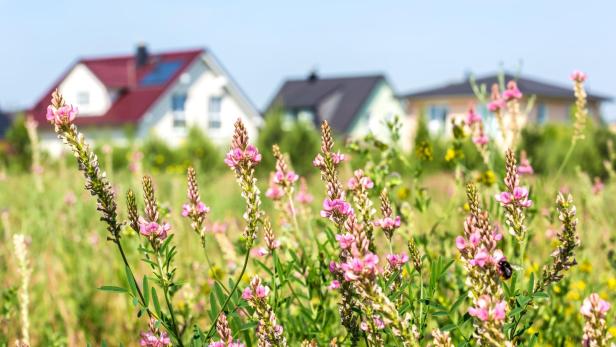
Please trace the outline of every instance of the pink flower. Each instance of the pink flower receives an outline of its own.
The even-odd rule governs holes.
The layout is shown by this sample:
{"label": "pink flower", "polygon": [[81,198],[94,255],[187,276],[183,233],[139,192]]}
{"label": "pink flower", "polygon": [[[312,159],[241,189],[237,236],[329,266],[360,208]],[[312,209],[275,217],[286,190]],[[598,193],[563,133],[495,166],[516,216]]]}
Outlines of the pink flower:
{"label": "pink flower", "polygon": [[274,177],[273,182],[277,184],[283,184],[292,183],[298,180],[300,178],[299,177],[295,172],[291,171],[286,173],[286,175],[282,172],[281,171],[277,171],[274,175]]}
{"label": "pink flower", "polygon": [[187,217],[189,216],[192,210],[192,209],[191,205],[187,203],[188,204],[184,204],[182,208],[182,213],[181,211],[182,216]]}
{"label": "pink flower", "polygon": [[268,198],[275,201],[280,200],[284,195],[284,190],[277,185],[271,185],[267,190],[265,194],[267,198]]}
{"label": "pink flower", "polygon": [[505,319],[506,315],[506,313],[507,305],[505,301],[500,301],[494,305],[493,311],[492,313],[493,319],[497,321],[501,321]]}
{"label": "pink flower", "polygon": [[245,163],[249,167],[253,167],[261,161],[262,157],[257,148],[252,144],[247,145],[245,150],[238,148],[232,148],[226,155],[224,161],[229,167],[233,169],[237,169],[240,164]]}
{"label": "pink flower", "polygon": [[484,134],[480,134],[480,135],[473,138],[473,142],[478,145],[482,146],[487,144],[489,141],[488,137]]}
{"label": "pink flower", "polygon": [[592,187],[592,191],[594,195],[598,195],[604,188],[604,184],[602,181],[599,177],[595,177],[593,186]]}
{"label": "pink flower", "polygon": [[355,240],[354,236],[348,233],[345,234],[339,234],[335,236],[335,237],[338,242],[341,249],[349,249]]}
{"label": "pink flower", "polygon": [[406,253],[403,253],[399,254],[389,254],[386,256],[387,260],[391,267],[395,268],[399,268],[400,267],[407,263],[409,259],[408,255]]}
{"label": "pink flower", "polygon": [[385,324],[383,320],[378,317],[375,317],[373,321],[374,321],[375,327],[380,330],[385,328]]}
{"label": "pink flower", "polygon": [[521,99],[523,95],[522,94],[520,90],[518,89],[517,84],[516,82],[512,80],[513,81],[509,81],[507,85],[507,89],[503,92],[503,99],[508,102],[508,101],[517,100]]}
{"label": "pink flower", "polygon": [[367,253],[364,257],[363,261],[367,269],[375,269],[378,264],[379,260],[378,256],[372,253]]}
{"label": "pink flower", "polygon": [[505,104],[503,100],[499,99],[491,101],[487,105],[487,107],[490,112],[496,112],[504,108],[505,106]]}
{"label": "pink flower", "polygon": [[584,72],[578,70],[574,70],[571,74],[570,77],[572,81],[580,83],[584,82],[586,80],[587,76]]}
{"label": "pink flower", "polygon": [[167,237],[169,230],[170,232],[171,227],[168,223],[164,223],[161,225],[155,222],[147,222],[143,220],[139,224],[140,233],[145,236],[151,238],[155,238],[163,240]]}
{"label": "pink flower", "polygon": [[325,160],[321,154],[317,154],[317,155],[313,161],[313,163],[312,161],[314,167],[323,167],[325,164]]}
{"label": "pink flower", "polygon": [[162,347],[171,346],[171,342],[166,332],[161,332],[159,336],[156,335],[151,332],[146,332],[141,334],[140,346],[147,347]]}
{"label": "pink flower", "polygon": [[467,244],[465,238],[461,236],[457,236],[455,240],[456,246],[456,247],[458,250],[462,250],[466,248]]}
{"label": "pink flower", "polygon": [[333,200],[326,198],[323,203],[323,209],[320,214],[323,218],[338,217],[347,216],[353,215],[353,211],[350,204],[341,199],[335,199]]}
{"label": "pink flower", "polygon": [[328,287],[328,289],[333,290],[335,290],[339,288],[340,286],[340,282],[337,280],[333,280]]}
{"label": "pink flower", "polygon": [[469,261],[470,265],[482,267],[491,262],[492,260],[491,256],[490,255],[485,249],[481,249],[475,254],[474,258]]}
{"label": "pink flower", "polygon": [[258,285],[255,291],[255,294],[257,298],[265,298],[269,293],[269,287],[261,285]]}
{"label": "pink flower", "polygon": [[470,315],[484,321],[492,320],[497,321],[501,321],[505,319],[506,315],[507,306],[505,301],[500,301],[493,304],[492,298],[487,295],[482,295],[476,302],[477,307],[471,307],[468,311]]}
{"label": "pink flower", "polygon": [[337,165],[346,160],[346,156],[345,155],[340,153],[341,152],[336,152],[338,153],[332,153],[332,160],[335,165]]}
{"label": "pink flower", "polygon": [[353,281],[357,279],[364,274],[372,275],[376,270],[379,261],[378,256],[372,253],[368,253],[362,258],[355,257],[349,260],[345,263],[341,264],[341,268],[344,272],[344,277],[346,281]]}
{"label": "pink flower", "polygon": [[216,342],[212,342],[207,346],[210,347],[227,347],[226,343],[222,341],[214,341]]}
{"label": "pink flower", "polygon": [[589,297],[585,299],[580,309],[581,314],[585,316],[590,318],[596,315],[600,317],[606,316],[604,315],[611,307],[610,303],[600,298],[599,294],[593,293]]}
{"label": "pink flower", "polygon": [[374,221],[374,225],[383,229],[386,230],[390,231],[399,228],[401,224],[401,220],[399,215],[394,218],[388,217],[381,218],[383,219],[378,219]]}
{"label": "pink flower", "polygon": [[253,296],[252,289],[250,287],[246,287],[248,288],[245,288],[241,295],[242,299],[247,300],[251,300]]}
{"label": "pink flower", "polygon": [[474,231],[476,232],[471,233],[469,237],[469,241],[473,247],[474,247],[478,246],[481,240],[481,236],[479,232],[478,231]]}
{"label": "pink flower", "polygon": [[469,126],[482,121],[482,119],[480,115],[476,113],[475,109],[474,107],[470,107],[466,117],[466,124],[469,125]]}
{"label": "pink flower", "polygon": [[65,105],[57,109],[51,105],[47,107],[46,119],[51,123],[59,126],[72,123],[76,117],[78,113],[78,109],[72,105]]}
{"label": "pink flower", "polygon": [[257,256],[262,257],[268,254],[269,253],[267,249],[264,247],[258,247],[256,251]]}

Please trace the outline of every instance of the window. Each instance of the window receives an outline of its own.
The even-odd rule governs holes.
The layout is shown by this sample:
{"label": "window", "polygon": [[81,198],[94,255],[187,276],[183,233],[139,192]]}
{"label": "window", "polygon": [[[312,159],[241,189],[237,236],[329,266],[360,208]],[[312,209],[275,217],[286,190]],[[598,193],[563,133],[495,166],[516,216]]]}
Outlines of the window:
{"label": "window", "polygon": [[172,102],[173,126],[177,128],[182,128],[186,126],[185,110],[186,94],[176,94],[172,96],[171,104]]}
{"label": "window", "polygon": [[441,105],[430,105],[429,108],[428,112],[429,120],[432,121],[438,121],[444,123],[445,123],[448,112],[448,110],[447,106]]}
{"label": "window", "polygon": [[548,118],[548,110],[545,104],[543,103],[539,103],[537,107],[537,122],[538,124],[542,124],[545,123]]}
{"label": "window", "polygon": [[214,129],[219,129],[221,126],[221,119],[222,97],[220,96],[213,96],[209,98],[208,109],[208,118],[209,128]]}
{"label": "window", "polygon": [[89,93],[87,91],[83,91],[77,93],[76,101],[79,106],[85,106],[89,105],[90,101]]}

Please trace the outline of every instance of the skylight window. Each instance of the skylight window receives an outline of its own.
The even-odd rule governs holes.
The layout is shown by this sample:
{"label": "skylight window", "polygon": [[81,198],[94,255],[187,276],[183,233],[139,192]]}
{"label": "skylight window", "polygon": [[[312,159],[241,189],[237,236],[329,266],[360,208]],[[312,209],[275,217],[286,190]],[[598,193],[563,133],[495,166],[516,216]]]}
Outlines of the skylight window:
{"label": "skylight window", "polygon": [[164,84],[168,82],[181,66],[181,61],[177,60],[168,61],[157,63],[151,71],[141,79],[140,84],[142,86],[159,86]]}

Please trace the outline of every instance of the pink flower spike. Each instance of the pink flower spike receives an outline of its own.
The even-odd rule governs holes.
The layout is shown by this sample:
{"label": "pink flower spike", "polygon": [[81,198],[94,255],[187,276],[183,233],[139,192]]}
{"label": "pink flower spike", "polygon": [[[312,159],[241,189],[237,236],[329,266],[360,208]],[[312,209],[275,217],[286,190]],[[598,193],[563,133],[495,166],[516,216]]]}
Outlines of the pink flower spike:
{"label": "pink flower spike", "polygon": [[571,74],[570,77],[572,81],[580,83],[585,82],[587,75],[583,72],[578,70],[574,70]]}
{"label": "pink flower spike", "polygon": [[487,105],[488,110],[491,112],[496,112],[504,108],[504,102],[501,100],[500,99],[489,102]]}
{"label": "pink flower spike", "polygon": [[481,249],[480,251],[476,253],[474,258],[469,262],[471,265],[476,266],[482,267],[486,265],[488,263],[490,263],[491,259],[490,255],[485,249]]}
{"label": "pink flower spike", "polygon": [[518,89],[517,84],[516,82],[512,80],[513,81],[509,81],[507,85],[507,89],[503,92],[503,98],[507,101],[518,100],[522,98],[522,94],[520,90]]}
{"label": "pink flower spike", "polygon": [[466,124],[469,125],[469,126],[482,121],[482,119],[480,115],[476,113],[475,109],[474,107],[470,107],[466,117]]}
{"label": "pink flower spike", "polygon": [[482,134],[473,138],[473,142],[478,145],[482,146],[488,144],[489,140],[487,136],[484,134]]}

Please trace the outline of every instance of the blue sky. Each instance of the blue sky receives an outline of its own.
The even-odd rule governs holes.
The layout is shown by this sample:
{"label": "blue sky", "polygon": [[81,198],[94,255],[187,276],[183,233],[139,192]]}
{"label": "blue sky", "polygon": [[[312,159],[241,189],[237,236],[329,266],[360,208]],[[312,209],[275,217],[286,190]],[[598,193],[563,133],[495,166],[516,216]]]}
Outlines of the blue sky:
{"label": "blue sky", "polygon": [[[574,68],[586,71],[589,76],[588,89],[616,97],[616,46],[614,42],[616,1],[506,1],[468,0],[446,1],[337,1],[254,1],[245,0],[157,1],[117,0],[95,1],[41,1],[35,4],[28,1],[0,0],[0,108],[29,107],[77,57],[132,52],[137,42],[146,42],[151,50],[204,47],[212,50],[259,108],[263,108],[286,77],[304,77],[315,66],[321,75],[338,75],[381,72],[386,74],[399,93],[406,92],[461,79],[469,70],[479,75],[498,70],[500,65],[513,70],[521,63],[523,74],[568,85],[568,75]],[[608,117],[616,119],[616,107],[610,104],[604,111]]]}

